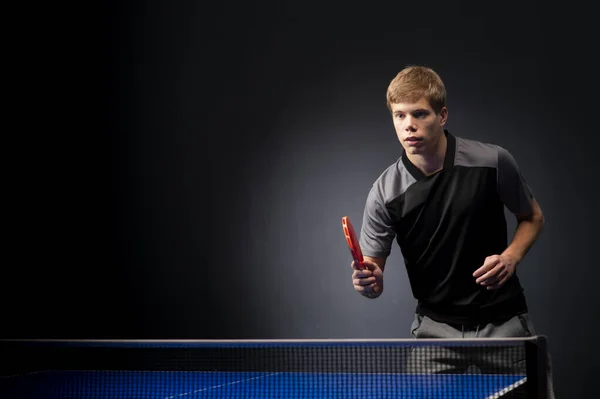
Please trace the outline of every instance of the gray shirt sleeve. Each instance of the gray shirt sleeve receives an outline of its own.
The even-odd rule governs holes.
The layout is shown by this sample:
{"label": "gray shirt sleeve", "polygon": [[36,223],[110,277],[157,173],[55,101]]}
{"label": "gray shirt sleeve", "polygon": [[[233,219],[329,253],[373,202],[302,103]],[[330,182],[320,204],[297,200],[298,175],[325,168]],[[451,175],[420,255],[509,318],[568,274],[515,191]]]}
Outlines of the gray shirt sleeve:
{"label": "gray shirt sleeve", "polygon": [[393,230],[391,218],[383,202],[378,193],[377,187],[373,186],[370,191],[367,198],[362,221],[361,232],[359,241],[363,255],[367,256],[387,258],[391,254],[391,249],[395,235],[395,231]]}
{"label": "gray shirt sleeve", "polygon": [[528,215],[532,214],[532,201],[534,197],[528,185],[523,177],[513,156],[504,148],[498,146],[498,171],[497,178],[498,190],[501,200],[510,211],[516,215]]}

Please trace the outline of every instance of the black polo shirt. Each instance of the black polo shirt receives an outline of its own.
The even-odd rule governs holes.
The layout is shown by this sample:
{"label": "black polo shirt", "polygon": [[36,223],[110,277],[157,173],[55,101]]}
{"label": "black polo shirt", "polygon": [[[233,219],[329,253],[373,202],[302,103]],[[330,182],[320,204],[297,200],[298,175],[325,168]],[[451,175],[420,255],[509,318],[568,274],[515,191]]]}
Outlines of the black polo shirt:
{"label": "black polo shirt", "polygon": [[410,162],[405,153],[379,176],[368,194],[361,228],[360,243],[364,256],[389,257],[394,239],[400,247],[413,293],[418,302],[417,312],[442,322],[473,325],[505,320],[528,309],[523,290],[516,273],[498,290],[488,290],[474,281],[473,272],[482,266],[487,256],[502,253],[508,245],[507,228],[504,211],[505,207],[515,214],[531,215],[533,194],[522,176],[514,159],[509,152],[500,146],[457,137],[446,131],[447,149],[442,171],[426,177]]}

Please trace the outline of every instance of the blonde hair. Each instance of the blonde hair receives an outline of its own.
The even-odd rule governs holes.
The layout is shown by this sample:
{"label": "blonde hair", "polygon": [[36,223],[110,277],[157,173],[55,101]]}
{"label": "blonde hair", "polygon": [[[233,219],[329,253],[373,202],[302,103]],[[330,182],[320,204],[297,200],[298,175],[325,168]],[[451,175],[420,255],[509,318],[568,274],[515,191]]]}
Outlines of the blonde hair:
{"label": "blonde hair", "polygon": [[446,90],[443,82],[439,75],[430,68],[416,65],[410,65],[399,72],[389,84],[386,95],[388,109],[391,111],[391,103],[408,102],[410,103],[418,101],[421,97],[425,97],[434,111],[438,114],[446,104]]}

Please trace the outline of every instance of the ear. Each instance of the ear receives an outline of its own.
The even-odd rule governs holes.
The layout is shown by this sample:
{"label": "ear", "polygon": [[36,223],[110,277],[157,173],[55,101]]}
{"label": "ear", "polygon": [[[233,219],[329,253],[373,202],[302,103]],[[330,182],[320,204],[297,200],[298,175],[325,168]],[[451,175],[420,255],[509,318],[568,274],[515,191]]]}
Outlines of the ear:
{"label": "ear", "polygon": [[444,126],[447,120],[448,116],[448,110],[446,107],[442,107],[439,114],[441,118],[440,122],[441,126]]}

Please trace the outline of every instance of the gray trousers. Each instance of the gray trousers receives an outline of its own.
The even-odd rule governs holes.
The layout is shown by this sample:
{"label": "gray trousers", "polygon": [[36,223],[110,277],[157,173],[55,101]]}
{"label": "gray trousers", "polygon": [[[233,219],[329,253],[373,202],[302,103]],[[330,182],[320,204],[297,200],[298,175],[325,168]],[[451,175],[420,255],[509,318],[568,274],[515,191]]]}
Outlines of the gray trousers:
{"label": "gray trousers", "polygon": [[[525,355],[525,349],[505,347],[486,347],[484,352],[481,348],[457,347],[437,347],[433,350],[417,346],[412,349],[407,365],[409,373],[510,373],[525,374],[526,370]],[[524,313],[516,316],[502,323],[493,323],[472,327],[457,325],[451,325],[436,321],[426,316],[416,314],[411,327],[411,335],[415,338],[439,338],[456,339],[528,337],[536,334],[535,329],[528,313]],[[548,368],[547,372],[548,388],[547,394],[549,399],[554,397],[551,360],[548,353]]]}

